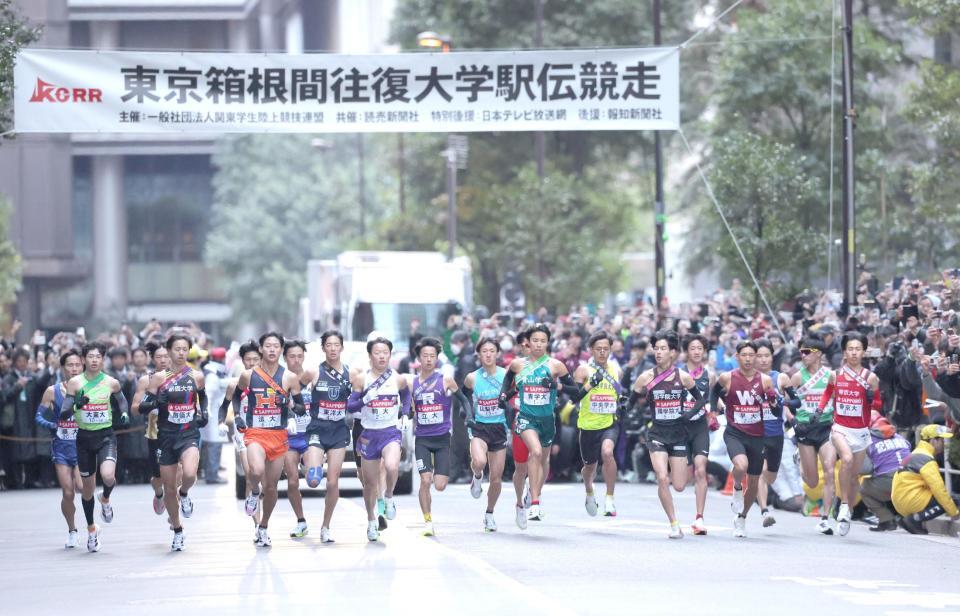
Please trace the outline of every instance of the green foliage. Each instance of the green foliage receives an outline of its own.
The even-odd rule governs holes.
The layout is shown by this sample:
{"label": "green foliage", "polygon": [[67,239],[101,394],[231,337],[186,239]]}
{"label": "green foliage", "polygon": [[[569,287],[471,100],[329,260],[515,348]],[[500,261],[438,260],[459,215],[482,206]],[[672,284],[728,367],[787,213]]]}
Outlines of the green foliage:
{"label": "green foliage", "polygon": [[32,27],[18,15],[14,8],[12,0],[0,0],[0,134],[10,130],[11,116],[9,105],[12,98],[13,88],[13,73],[16,55],[22,48],[39,39],[41,31],[40,27]]}
{"label": "green foliage", "polygon": [[22,276],[21,258],[12,242],[8,239],[9,235],[9,221],[12,211],[12,207],[7,199],[0,195],[0,305],[12,303],[21,288]]}

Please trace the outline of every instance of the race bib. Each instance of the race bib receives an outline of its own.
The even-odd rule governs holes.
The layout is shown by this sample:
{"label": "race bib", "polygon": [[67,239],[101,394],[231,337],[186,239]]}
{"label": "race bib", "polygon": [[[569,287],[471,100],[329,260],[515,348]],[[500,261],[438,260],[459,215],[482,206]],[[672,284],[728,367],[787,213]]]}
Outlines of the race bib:
{"label": "race bib", "polygon": [[502,412],[498,405],[497,399],[478,399],[477,401],[476,414],[478,417],[489,418],[499,417]]}
{"label": "race bib", "polygon": [[301,416],[294,415],[294,417],[298,434],[303,433],[307,430],[307,428],[311,421],[311,418],[309,414],[305,414]]}
{"label": "race bib", "polygon": [[443,423],[443,409],[442,405],[436,404],[437,405],[422,406],[418,406],[417,411],[417,421],[419,425],[437,425]]}
{"label": "race bib", "polygon": [[76,440],[78,428],[76,423],[72,418],[67,420],[62,420],[58,421],[56,434],[58,439],[63,440]]}
{"label": "race bib", "polygon": [[550,389],[542,386],[537,386],[529,385],[523,387],[523,404],[531,406],[545,406],[549,404],[550,400]]}
{"label": "race bib", "polygon": [[615,414],[617,409],[617,400],[614,395],[606,394],[593,394],[590,399],[590,404],[589,409],[591,413],[598,414]]}
{"label": "race bib", "polygon": [[274,429],[281,427],[281,413],[279,409],[261,408],[253,408],[253,421],[251,427],[255,428]]}
{"label": "race bib", "polygon": [[759,423],[761,420],[761,413],[757,411],[734,411],[733,413],[734,423],[740,425],[747,425]]}
{"label": "race bib", "polygon": [[318,405],[317,416],[318,419],[328,421],[339,421],[344,419],[346,411],[346,402],[321,400]]}
{"label": "race bib", "polygon": [[82,422],[86,424],[100,425],[112,423],[112,417],[108,402],[102,404],[88,404],[84,406],[81,412]]}
{"label": "race bib", "polygon": [[762,416],[763,420],[768,422],[771,421],[779,421],[779,418],[776,417],[769,408],[764,407],[762,411]]}
{"label": "race bib", "polygon": [[678,400],[676,405],[666,406],[656,405],[655,410],[655,420],[666,421],[679,419],[682,413],[682,408]]}
{"label": "race bib", "polygon": [[862,417],[862,407],[860,403],[855,404],[840,402],[838,402],[835,407],[835,411],[837,415],[848,417]]}
{"label": "race bib", "polygon": [[176,404],[170,403],[168,406],[168,421],[171,423],[182,425],[190,423],[194,416],[194,406],[192,403],[188,404]]}
{"label": "race bib", "polygon": [[385,396],[370,401],[368,408],[369,408],[375,421],[385,421],[394,418],[397,412],[397,404],[395,396]]}

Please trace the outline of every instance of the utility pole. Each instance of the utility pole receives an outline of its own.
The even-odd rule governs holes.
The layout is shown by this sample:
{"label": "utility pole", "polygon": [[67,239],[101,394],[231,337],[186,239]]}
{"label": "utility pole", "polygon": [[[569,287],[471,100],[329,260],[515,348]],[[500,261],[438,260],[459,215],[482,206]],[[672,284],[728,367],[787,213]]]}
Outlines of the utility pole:
{"label": "utility pole", "polygon": [[853,0],[844,0],[843,5],[843,106],[844,110],[843,129],[844,146],[843,153],[843,214],[842,218],[843,232],[843,253],[842,262],[843,284],[843,303],[845,311],[849,313],[850,308],[856,304],[856,259],[854,181],[854,133],[856,114],[853,96]]}
{"label": "utility pole", "polygon": [[[655,249],[656,297],[658,312],[665,296],[665,248],[664,244],[665,232],[665,210],[663,188],[663,166],[661,133],[658,129],[655,134]],[[658,47],[661,43],[661,0],[653,0],[653,15],[654,45]]]}

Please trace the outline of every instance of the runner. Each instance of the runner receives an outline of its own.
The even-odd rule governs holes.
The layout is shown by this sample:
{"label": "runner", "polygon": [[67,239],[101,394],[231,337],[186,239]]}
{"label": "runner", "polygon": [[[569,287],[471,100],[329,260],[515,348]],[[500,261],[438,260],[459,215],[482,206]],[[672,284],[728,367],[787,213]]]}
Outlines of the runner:
{"label": "runner", "polygon": [[[679,340],[675,331],[661,330],[650,337],[654,351],[655,367],[641,373],[633,387],[632,401],[643,400],[652,412],[653,424],[649,431],[647,443],[653,468],[657,478],[659,499],[671,525],[668,538],[678,539],[684,536],[676,513],[670,488],[671,484],[676,492],[684,491],[688,478],[688,443],[687,425],[691,417],[699,413],[706,401],[701,395],[693,378],[686,372],[677,368],[675,363],[679,350]],[[685,393],[696,402],[689,410],[684,410]]]}
{"label": "runner", "polygon": [[546,354],[551,335],[548,326],[538,322],[529,329],[530,359],[515,359],[508,367],[499,398],[506,404],[515,382],[519,395],[519,411],[516,421],[515,433],[520,435],[529,453],[528,461],[531,501],[528,519],[540,521],[541,517],[540,498],[549,465],[550,448],[555,437],[555,425],[554,416],[557,399],[557,379],[568,395],[574,395],[579,389],[562,362]]}
{"label": "runner", "polygon": [[[765,528],[773,525],[777,522],[768,509],[768,494],[770,486],[776,481],[782,459],[784,444],[784,424],[782,416],[775,416],[768,406],[763,409],[764,435],[764,468],[758,486],[758,503],[761,509],[762,524]],[[778,397],[782,399],[785,395],[790,399],[787,403],[793,406],[799,406],[799,401],[787,375],[772,369],[774,352],[772,342],[765,338],[754,340],[757,349],[755,362],[758,371],[770,377]]]}
{"label": "runner", "polygon": [[257,528],[255,543],[257,547],[270,547],[272,543],[267,530],[270,518],[278,498],[277,484],[284,466],[284,459],[288,446],[286,425],[289,417],[291,399],[293,403],[292,411],[297,415],[303,415],[305,411],[298,377],[278,364],[285,340],[280,333],[270,332],[260,336],[259,343],[261,354],[260,365],[241,373],[234,391],[235,402],[247,389],[246,406],[235,417],[239,429],[243,430],[249,471],[246,477],[252,491],[245,501],[245,513],[254,517],[262,498],[261,520]]}
{"label": "runner", "polygon": [[436,338],[424,337],[417,344],[414,351],[420,362],[420,373],[415,376],[411,387],[413,392],[412,403],[413,407],[415,446],[415,459],[420,476],[419,501],[424,519],[423,535],[428,537],[436,535],[432,518],[432,506],[431,485],[440,493],[445,490],[449,480],[450,464],[450,437],[452,430],[452,407],[455,399],[460,409],[465,409],[468,404],[452,375],[446,376],[436,370],[439,356],[442,351],[442,342]]}
{"label": "runner", "polygon": [[785,409],[786,420],[793,425],[797,439],[802,478],[808,487],[816,488],[820,482],[818,459],[823,470],[823,503],[817,528],[820,533],[831,536],[834,532],[829,520],[829,515],[835,495],[835,465],[837,457],[836,450],[830,438],[833,421],[834,407],[829,402],[821,413],[817,413],[818,405],[831,378],[831,370],[823,364],[824,346],[820,338],[810,337],[802,341],[800,351],[802,366],[791,378],[791,383],[802,402],[797,410]]}
{"label": "runner", "polygon": [[363,430],[358,439],[358,448],[361,458],[364,501],[368,517],[367,537],[369,541],[378,541],[380,532],[376,520],[381,460],[387,475],[385,490],[385,518],[392,520],[396,515],[393,493],[397,479],[401,454],[401,432],[396,425],[399,414],[409,417],[411,383],[408,376],[395,373],[389,366],[393,345],[390,340],[378,336],[368,341],[366,346],[370,361],[370,369],[364,373],[358,372],[351,375],[353,391],[348,401],[348,411],[361,411],[361,423]]}
{"label": "runner", "polygon": [[[743,538],[747,537],[745,529],[746,517],[756,498],[764,461],[764,442],[763,409],[767,404],[776,403],[777,398],[771,378],[758,372],[755,366],[757,346],[751,341],[739,342],[736,348],[736,357],[740,368],[720,374],[712,391],[711,402],[713,408],[718,408],[719,400],[723,399],[727,423],[723,438],[733,465],[734,489],[731,507],[736,516],[734,523],[734,537]],[[783,413],[781,408],[771,410],[775,416]],[[746,475],[746,488],[742,485]]]}
{"label": "runner", "polygon": [[[284,467],[287,483],[287,497],[297,518],[297,524],[290,534],[291,538],[302,538],[308,534],[308,527],[304,514],[302,498],[299,483],[299,475],[300,462],[304,458],[308,448],[306,431],[311,421],[311,414],[304,414],[288,418],[287,424],[289,448],[285,454]],[[300,380],[304,373],[303,364],[306,352],[306,344],[298,339],[285,342],[283,353],[287,370],[293,373]],[[309,408],[311,401],[309,388],[304,388],[301,379],[301,392],[305,407]]]}
{"label": "runner", "polygon": [[326,358],[316,371],[306,370],[300,377],[302,385],[310,390],[310,421],[307,431],[308,448],[303,460],[307,469],[306,479],[310,487],[318,487],[323,477],[323,466],[325,453],[327,465],[324,515],[321,530],[321,543],[333,543],[330,528],[333,513],[339,498],[339,480],[346,453],[351,437],[346,422],[347,399],[352,391],[349,367],[342,363],[343,337],[339,331],[331,330],[321,334],[321,344]]}
{"label": "runner", "polygon": [[[228,381],[224,398],[218,413],[219,424],[221,433],[226,434],[229,430],[227,423],[234,424],[234,433],[233,438],[235,447],[239,455],[240,461],[244,471],[244,477],[249,477],[249,466],[243,436],[243,431],[238,426],[235,419],[238,414],[235,409],[245,409],[248,390],[237,390],[238,377]],[[242,363],[244,370],[251,370],[259,366],[261,359],[259,345],[252,339],[239,347],[238,355]],[[252,518],[255,530],[259,528],[260,518],[259,506]],[[250,481],[245,481],[245,495],[248,499],[252,492],[252,485]],[[236,405],[232,404],[236,399]]]}
{"label": "runner", "polygon": [[[516,418],[508,425],[512,426],[511,431],[511,449],[514,462],[514,471],[512,479],[516,494],[515,524],[522,530],[527,528],[528,514],[531,502],[529,488],[527,484],[529,451],[522,439],[516,431]],[[522,330],[517,335],[517,359],[524,361],[530,356],[529,330]],[[516,417],[516,413],[519,409],[519,399],[516,395],[516,391],[514,387],[505,400],[497,405],[506,412],[510,406],[510,414]]]}
{"label": "runner", "polygon": [[[64,548],[75,548],[80,543],[75,523],[75,494],[81,487],[81,479],[77,466],[77,452],[76,441],[78,428],[74,417],[61,419],[61,410],[65,395],[65,382],[61,382],[46,388],[36,412],[36,422],[41,426],[50,430],[52,438],[51,449],[52,458],[58,482],[62,491],[61,502],[61,511],[68,526],[68,537]],[[68,349],[59,358],[63,378],[68,381],[80,374],[84,370],[79,351],[75,349]],[[48,415],[54,418],[49,420]]]}
{"label": "runner", "polygon": [[497,365],[497,359],[500,352],[500,344],[495,338],[480,338],[476,346],[476,352],[482,366],[465,377],[463,391],[465,396],[472,402],[463,410],[470,440],[471,464],[472,474],[470,490],[472,496],[478,500],[482,493],[482,480],[484,468],[489,464],[489,480],[486,511],[484,517],[484,531],[495,532],[497,527],[494,517],[494,510],[502,489],[502,479],[506,460],[507,426],[504,410],[499,407],[498,399],[506,371]]}
{"label": "runner", "polygon": [[841,504],[837,516],[837,531],[840,536],[848,535],[851,523],[851,512],[850,503],[856,503],[859,495],[859,474],[867,449],[871,443],[869,430],[871,407],[880,412],[882,408],[878,377],[861,364],[867,344],[865,336],[858,332],[846,332],[841,339],[844,362],[840,370],[830,375],[829,381],[818,405],[817,414],[822,414],[833,397],[835,410],[831,439],[842,463],[840,471]]}
{"label": "runner", "polygon": [[160,468],[164,492],[164,500],[174,535],[171,547],[171,551],[182,551],[184,547],[184,536],[180,514],[187,518],[192,517],[194,506],[188,491],[196,482],[199,459],[200,428],[206,425],[208,419],[207,400],[203,373],[187,365],[187,358],[194,341],[183,333],[174,333],[168,337],[164,345],[170,357],[170,370],[155,372],[150,378],[146,394],[138,407],[140,412],[157,410],[158,446],[155,452]]}
{"label": "runner", "polygon": [[606,487],[604,516],[617,516],[614,493],[618,470],[614,450],[619,434],[618,412],[623,398],[623,389],[620,383],[621,369],[610,360],[613,338],[606,332],[601,330],[590,337],[586,343],[592,359],[587,363],[579,365],[575,370],[574,381],[581,385],[580,391],[571,398],[575,404],[579,402],[577,425],[579,432],[579,446],[583,463],[582,474],[585,490],[585,509],[590,516],[597,516],[598,506],[593,484],[599,461],[603,459],[602,474]]}
{"label": "runner", "polygon": [[89,552],[97,552],[101,549],[100,528],[94,522],[94,494],[96,487],[96,476],[99,471],[103,488],[97,495],[100,505],[101,519],[106,523],[112,523],[114,512],[109,500],[116,483],[115,475],[117,455],[117,441],[113,430],[114,414],[119,425],[126,425],[129,421],[127,402],[121,391],[121,383],[102,372],[106,349],[105,344],[98,342],[89,342],[82,347],[81,356],[84,362],[84,372],[67,381],[64,400],[61,408],[60,419],[68,420],[72,415],[78,427],[77,438],[77,457],[82,486],[81,502],[87,524],[88,535],[87,546]]}
{"label": "runner", "polygon": [[[157,411],[155,409],[148,412],[144,435],[147,440],[148,460],[151,474],[150,483],[154,491],[153,508],[155,514],[160,515],[165,512],[164,492],[159,463],[156,453],[158,449]],[[153,369],[138,379],[137,386],[131,405],[131,412],[140,415],[144,414],[140,409],[140,405],[146,393],[150,378],[157,371],[162,372],[168,370],[170,365],[168,352],[164,346],[155,342],[149,342],[144,346],[153,363]]]}
{"label": "runner", "polygon": [[[707,402],[700,411],[692,416],[686,426],[688,437],[688,463],[694,466],[696,517],[691,529],[694,535],[707,535],[707,529],[703,518],[708,489],[707,468],[710,445],[710,432],[717,427],[713,410]],[[701,333],[686,336],[683,342],[683,348],[685,355],[685,363],[683,367],[693,378],[697,388],[703,398],[709,398],[709,394],[716,380],[715,374],[705,366],[706,354],[709,347],[707,339]],[[684,411],[690,411],[697,402],[689,398],[684,401]]]}

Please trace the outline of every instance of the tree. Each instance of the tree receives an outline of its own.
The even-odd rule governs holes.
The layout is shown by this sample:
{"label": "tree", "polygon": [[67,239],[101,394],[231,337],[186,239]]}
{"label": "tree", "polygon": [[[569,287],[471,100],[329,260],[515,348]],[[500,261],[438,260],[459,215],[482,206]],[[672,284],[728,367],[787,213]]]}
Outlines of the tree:
{"label": "tree", "polygon": [[12,0],[0,0],[0,134],[10,131],[11,116],[9,105],[13,92],[13,72],[16,56],[22,48],[39,39],[42,28],[31,26],[17,14],[12,4]]}
{"label": "tree", "polygon": [[14,245],[9,239],[9,220],[12,212],[12,208],[8,200],[0,196],[0,305],[5,305],[11,303],[16,299],[16,295],[21,288],[22,274],[21,259]]}

